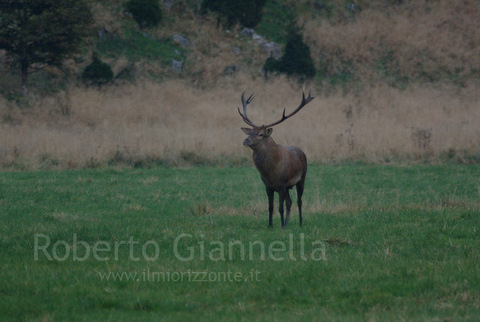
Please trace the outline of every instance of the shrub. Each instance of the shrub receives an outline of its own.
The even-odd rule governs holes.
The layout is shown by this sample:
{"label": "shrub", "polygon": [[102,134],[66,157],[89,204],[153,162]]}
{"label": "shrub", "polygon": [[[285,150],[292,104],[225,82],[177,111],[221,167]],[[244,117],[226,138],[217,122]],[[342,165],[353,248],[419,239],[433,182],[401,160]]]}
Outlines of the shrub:
{"label": "shrub", "polygon": [[159,4],[158,0],[129,0],[126,4],[126,11],[130,12],[139,25],[141,29],[155,27],[161,22],[162,18],[162,11]]}
{"label": "shrub", "polygon": [[315,76],[316,70],[311,55],[309,46],[304,43],[302,33],[298,27],[292,27],[288,33],[287,42],[284,54],[281,59],[277,61],[271,57],[267,59],[264,65],[264,69],[266,73],[271,72],[276,72],[285,73],[289,76],[298,76],[304,78],[311,78]]}
{"label": "shrub", "polygon": [[100,86],[108,83],[112,81],[114,76],[111,67],[107,64],[103,62],[98,58],[97,54],[94,53],[92,57],[92,63],[87,66],[84,70],[82,74],[82,78],[87,84]]}
{"label": "shrub", "polygon": [[203,0],[201,8],[204,14],[208,11],[217,13],[220,16],[218,22],[221,23],[228,28],[238,23],[246,27],[251,28],[255,27],[261,20],[263,15],[263,10],[266,0],[241,0],[243,1],[235,0]]}

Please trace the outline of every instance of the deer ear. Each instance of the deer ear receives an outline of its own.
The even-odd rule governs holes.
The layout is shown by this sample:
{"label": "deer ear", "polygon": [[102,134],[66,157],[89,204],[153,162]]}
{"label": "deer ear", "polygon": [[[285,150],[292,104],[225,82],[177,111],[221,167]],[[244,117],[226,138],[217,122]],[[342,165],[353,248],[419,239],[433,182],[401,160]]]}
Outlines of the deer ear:
{"label": "deer ear", "polygon": [[253,130],[254,129],[248,128],[242,128],[244,127],[241,128],[246,135],[250,135]]}
{"label": "deer ear", "polygon": [[273,128],[267,128],[265,132],[267,136],[270,136],[272,134],[273,130]]}

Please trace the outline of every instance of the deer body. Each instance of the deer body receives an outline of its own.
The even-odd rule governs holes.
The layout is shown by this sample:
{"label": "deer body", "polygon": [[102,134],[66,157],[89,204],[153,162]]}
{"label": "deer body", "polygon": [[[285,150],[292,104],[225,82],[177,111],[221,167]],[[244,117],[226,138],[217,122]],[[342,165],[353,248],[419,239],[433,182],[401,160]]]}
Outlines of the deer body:
{"label": "deer body", "polygon": [[297,184],[306,173],[306,157],[302,150],[297,147],[291,146],[283,146],[275,144],[274,146],[270,146],[254,151],[253,156],[254,163],[258,171],[260,172],[262,180],[265,185],[277,192],[284,187],[291,188]]}
{"label": "deer body", "polygon": [[[281,120],[269,125],[256,126],[246,115],[246,106],[253,98],[253,94],[246,102],[242,94],[242,102],[244,109],[244,114],[238,111],[246,123],[254,128],[241,128],[248,136],[244,141],[244,145],[250,147],[253,151],[253,161],[265,185],[269,204],[269,226],[273,226],[272,218],[273,214],[274,192],[277,192],[279,196],[279,210],[282,227],[285,227],[288,223],[292,201],[289,194],[289,190],[295,186],[297,191],[297,201],[299,212],[299,222],[302,226],[302,198],[307,169],[307,160],[305,154],[300,148],[293,146],[283,146],[275,143],[271,135],[273,126],[282,122],[296,113],[305,105],[309,103],[314,98],[309,95],[306,100],[303,94],[301,105],[294,112],[286,117],[284,112]],[[284,221],[284,203],[286,203],[286,217]]]}

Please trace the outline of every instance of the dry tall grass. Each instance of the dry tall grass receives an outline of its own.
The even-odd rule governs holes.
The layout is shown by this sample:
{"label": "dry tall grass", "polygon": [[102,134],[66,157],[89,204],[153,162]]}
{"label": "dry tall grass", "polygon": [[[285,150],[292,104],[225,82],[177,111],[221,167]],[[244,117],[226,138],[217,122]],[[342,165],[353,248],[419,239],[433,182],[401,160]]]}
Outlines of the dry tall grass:
{"label": "dry tall grass", "polygon": [[[3,103],[1,112],[4,122],[0,123],[0,162],[5,166],[22,163],[30,167],[38,167],[45,163],[68,167],[82,167],[106,164],[110,160],[179,160],[183,159],[218,160],[225,158],[231,160],[250,158],[250,152],[242,146],[244,135],[239,128],[244,125],[236,110],[242,89],[255,92],[256,98],[250,108],[250,117],[258,123],[273,121],[280,117],[283,108],[292,109],[300,102],[301,88],[280,77],[274,82],[254,81],[204,91],[180,81],[171,81],[160,84],[146,82],[140,86],[127,85],[103,90],[76,88],[53,97],[40,99],[35,107],[26,111]],[[412,87],[404,91],[380,85],[358,95],[319,96],[295,117],[275,128],[273,136],[277,143],[298,145],[304,149],[310,161],[326,162],[351,158],[377,162],[395,159],[430,157],[434,159],[443,156],[461,158],[478,154],[480,150],[480,93],[476,87],[466,88],[457,95],[452,90]],[[61,113],[66,110],[70,111],[67,117]]]}

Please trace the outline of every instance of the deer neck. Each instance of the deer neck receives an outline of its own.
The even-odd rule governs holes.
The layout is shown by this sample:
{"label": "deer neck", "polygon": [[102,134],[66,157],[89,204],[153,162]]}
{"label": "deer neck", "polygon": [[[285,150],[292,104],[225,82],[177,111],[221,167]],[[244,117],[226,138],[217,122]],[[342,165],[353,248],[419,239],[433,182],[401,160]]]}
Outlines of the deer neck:
{"label": "deer neck", "polygon": [[253,152],[253,160],[257,168],[261,172],[265,172],[274,165],[279,155],[279,145],[276,144],[273,138],[269,137],[266,141],[255,148]]}

